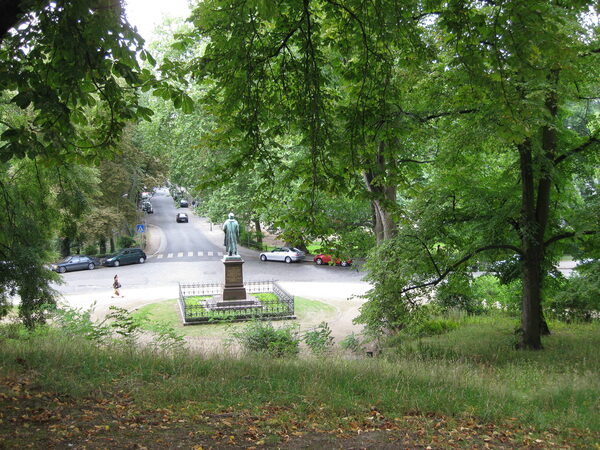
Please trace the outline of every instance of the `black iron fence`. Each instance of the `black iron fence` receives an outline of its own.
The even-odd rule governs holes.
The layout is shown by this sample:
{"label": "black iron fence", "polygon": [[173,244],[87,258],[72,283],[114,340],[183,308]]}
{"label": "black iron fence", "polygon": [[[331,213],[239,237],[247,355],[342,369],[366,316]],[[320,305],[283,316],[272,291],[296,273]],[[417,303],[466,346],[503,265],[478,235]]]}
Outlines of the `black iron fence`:
{"label": "black iron fence", "polygon": [[213,282],[192,282],[179,284],[179,299],[178,304],[184,325],[228,321],[235,321],[255,319],[294,319],[294,297],[288,293],[274,281],[244,282],[247,295],[246,301],[223,302],[220,298],[224,287],[223,283]]}

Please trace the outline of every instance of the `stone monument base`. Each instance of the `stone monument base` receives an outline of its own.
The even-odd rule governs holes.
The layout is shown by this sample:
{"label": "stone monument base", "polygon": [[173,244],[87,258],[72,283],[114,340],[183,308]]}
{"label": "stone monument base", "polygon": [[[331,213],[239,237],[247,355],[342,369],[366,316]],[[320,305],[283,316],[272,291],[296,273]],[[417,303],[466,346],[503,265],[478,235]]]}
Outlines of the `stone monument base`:
{"label": "stone monument base", "polygon": [[262,304],[256,297],[249,295],[243,300],[226,300],[220,295],[215,295],[210,299],[206,300],[205,307],[210,310],[244,309],[253,308],[262,308]]}
{"label": "stone monument base", "polygon": [[225,270],[225,281],[222,296],[222,301],[242,301],[246,299],[246,291],[243,282],[243,277],[242,266],[244,262],[238,254],[233,256],[226,256],[223,258],[223,262]]}

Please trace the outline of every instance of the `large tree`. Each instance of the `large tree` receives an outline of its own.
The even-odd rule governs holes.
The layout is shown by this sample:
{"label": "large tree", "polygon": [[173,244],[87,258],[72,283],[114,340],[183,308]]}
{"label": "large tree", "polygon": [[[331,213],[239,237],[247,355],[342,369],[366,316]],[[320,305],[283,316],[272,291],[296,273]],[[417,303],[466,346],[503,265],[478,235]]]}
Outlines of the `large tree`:
{"label": "large tree", "polygon": [[[599,230],[597,221],[582,220],[573,213],[573,188],[577,177],[586,173],[588,167],[597,165],[600,146],[598,117],[592,113],[585,117],[578,130],[571,130],[577,104],[590,104],[590,99],[599,97],[598,75],[600,67],[598,54],[597,11],[593,11],[594,2],[531,1],[526,3],[506,1],[492,3],[451,5],[439,20],[440,28],[447,32],[455,53],[450,63],[457,75],[455,82],[469,88],[473,95],[465,92],[466,99],[476,107],[476,112],[457,126],[457,131],[474,126],[473,118],[479,123],[495,137],[496,147],[506,158],[497,158],[508,175],[520,189],[517,196],[508,194],[504,200],[508,203],[518,199],[518,209],[515,204],[507,217],[495,212],[494,216],[505,221],[487,232],[487,242],[480,241],[481,246],[472,250],[477,253],[491,247],[515,252],[522,262],[523,297],[521,326],[522,330],[521,348],[538,349],[542,347],[540,336],[543,330],[542,299],[543,282],[553,255],[549,252],[560,240],[595,233]],[[478,172],[485,171],[484,161]]]}
{"label": "large tree", "polygon": [[373,303],[382,302],[379,308],[369,307],[362,319],[369,321],[383,313],[387,305],[395,302],[410,306],[448,277],[464,275],[472,263],[514,258],[523,286],[520,348],[542,349],[541,335],[546,331],[542,305],[544,280],[564,249],[559,247],[565,239],[593,237],[600,229],[600,225],[592,213],[593,205],[582,202],[582,179],[595,191],[597,183],[589,171],[598,164],[599,130],[597,102],[599,63],[598,56],[597,11],[592,12],[593,2],[502,2],[451,3],[432,18],[432,27],[439,29],[446,45],[444,74],[447,96],[439,101],[457,103],[466,114],[440,118],[435,122],[441,131],[434,137],[440,148],[434,166],[425,170],[424,178],[415,182],[413,195],[408,195],[410,213],[397,238],[378,251],[384,262],[395,260],[402,254],[411,262],[400,263],[401,289],[394,290],[383,277],[385,267],[373,267],[372,275],[377,287],[372,294]]}
{"label": "large tree", "polygon": [[[127,23],[119,0],[23,0],[2,2],[0,8],[0,175],[2,196],[0,221],[1,303],[5,305],[11,295],[20,294],[20,313],[28,326],[41,318],[40,305],[54,300],[49,284],[52,275],[44,266],[52,257],[52,236],[62,228],[63,233],[74,236],[78,231],[65,225],[75,217],[84,217],[86,202],[72,202],[73,198],[87,195],[84,189],[74,189],[71,184],[83,170],[78,165],[95,165],[119,153],[117,146],[126,123],[150,115],[152,111],[138,105],[138,88],[163,86],[163,90],[173,93],[165,84],[154,80],[151,71],[140,69],[137,58],[148,59],[149,55],[142,50],[142,39]],[[93,177],[88,177],[85,184],[93,189]],[[8,311],[3,306],[0,315]]]}
{"label": "large tree", "polygon": [[[572,115],[593,98],[597,98],[598,48],[596,3],[591,0],[518,2],[514,0],[438,2],[335,0],[282,0],[274,10],[261,1],[237,2],[216,0],[201,2],[191,16],[196,29],[182,40],[183,44],[203,40],[206,50],[187,67],[204,85],[219,127],[213,137],[235,149],[222,163],[240,171],[256,162],[280,164],[277,151],[283,136],[298,135],[308,164],[297,174],[312,185],[345,186],[372,199],[376,233],[392,258],[380,253],[376,259],[386,267],[374,265],[375,299],[392,263],[406,271],[392,278],[395,303],[407,302],[406,296],[436,285],[470,261],[503,258],[515,253],[522,261],[522,348],[541,349],[543,280],[555,254],[551,252],[563,239],[591,235],[599,228],[572,211],[579,194],[573,185],[597,159],[597,117],[589,114],[573,128]],[[416,243],[404,255],[392,251],[404,242]],[[363,177],[363,187],[355,183],[357,173]]]}

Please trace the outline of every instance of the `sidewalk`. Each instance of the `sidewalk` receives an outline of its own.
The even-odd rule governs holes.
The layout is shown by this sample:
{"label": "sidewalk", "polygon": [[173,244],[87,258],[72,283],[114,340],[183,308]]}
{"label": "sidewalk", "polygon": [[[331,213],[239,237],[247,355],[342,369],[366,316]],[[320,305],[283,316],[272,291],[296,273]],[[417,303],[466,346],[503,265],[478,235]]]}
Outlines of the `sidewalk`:
{"label": "sidewalk", "polygon": [[146,228],[146,240],[145,244],[144,251],[149,258],[161,251],[161,245],[164,246],[165,241],[162,230],[158,227],[149,223]]}

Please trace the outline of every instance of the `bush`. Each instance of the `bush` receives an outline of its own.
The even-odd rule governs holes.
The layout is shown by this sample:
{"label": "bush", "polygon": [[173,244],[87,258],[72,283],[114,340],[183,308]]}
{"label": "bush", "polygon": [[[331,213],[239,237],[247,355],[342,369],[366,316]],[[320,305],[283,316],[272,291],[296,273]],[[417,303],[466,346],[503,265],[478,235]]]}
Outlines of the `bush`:
{"label": "bush", "polygon": [[134,238],[130,236],[120,236],[118,239],[118,244],[120,248],[130,248],[135,246],[136,242]]}
{"label": "bush", "polygon": [[364,353],[365,349],[360,339],[353,332],[347,336],[341,341],[340,345],[343,349],[348,350],[354,353],[360,354]]}
{"label": "bush", "polygon": [[417,323],[407,329],[408,333],[416,337],[422,337],[440,335],[455,329],[459,326],[459,323],[453,320],[444,318],[439,318],[437,319],[432,319]]}
{"label": "bush", "polygon": [[240,244],[249,248],[253,248],[257,249],[262,250],[262,239],[264,236],[263,232],[259,233],[252,231],[248,231],[244,223],[240,223]]}
{"label": "bush", "polygon": [[96,255],[98,252],[98,248],[97,246],[93,244],[88,244],[90,245],[86,245],[83,250],[85,255]]}
{"label": "bush", "polygon": [[600,318],[600,262],[595,261],[581,266],[573,277],[568,280],[563,279],[559,289],[554,289],[547,297],[545,304],[545,311],[559,319],[567,322],[578,321],[588,322]]}
{"label": "bush", "polygon": [[297,330],[293,327],[284,327],[277,329],[269,322],[262,322],[257,320],[249,323],[244,329],[231,332],[234,340],[238,342],[245,350],[252,352],[265,353],[274,357],[293,356],[299,354],[299,340]]}
{"label": "bush", "polygon": [[145,327],[154,333],[153,339],[149,343],[153,349],[166,351],[179,351],[185,349],[185,339],[173,327],[166,323],[150,321],[146,316],[133,314],[122,308],[114,306],[109,306],[109,313],[105,320],[97,321],[92,319],[95,303],[89,309],[85,310],[73,308],[63,305],[50,309],[53,325],[60,329],[62,334],[73,337],[79,336],[101,345],[111,343],[123,343],[134,344]]}
{"label": "bush", "polygon": [[472,285],[472,293],[475,298],[488,309],[493,308],[505,311],[512,315],[516,315],[520,314],[521,308],[521,280],[516,280],[504,285],[496,276],[490,275],[483,275],[473,280]]}
{"label": "bush", "polygon": [[469,279],[465,277],[454,277],[449,279],[447,283],[440,284],[436,292],[436,304],[440,305],[444,310],[457,309],[462,310],[471,315],[477,315],[485,313],[485,307],[482,299],[477,297],[474,293]]}
{"label": "bush", "polygon": [[0,343],[4,340],[10,339],[19,340],[25,340],[44,327],[38,327],[32,330],[28,329],[26,326],[21,323],[13,322],[8,322],[6,323],[0,324]]}
{"label": "bush", "polygon": [[103,322],[97,322],[92,319],[92,314],[95,306],[95,302],[89,309],[83,309],[71,308],[65,305],[51,309],[50,311],[53,322],[61,331],[68,336],[81,336],[89,340],[100,343],[105,341],[110,334],[110,327]]}
{"label": "bush", "polygon": [[333,339],[331,330],[326,322],[321,322],[317,327],[304,333],[303,340],[309,348],[313,354],[323,354],[333,346]]}

